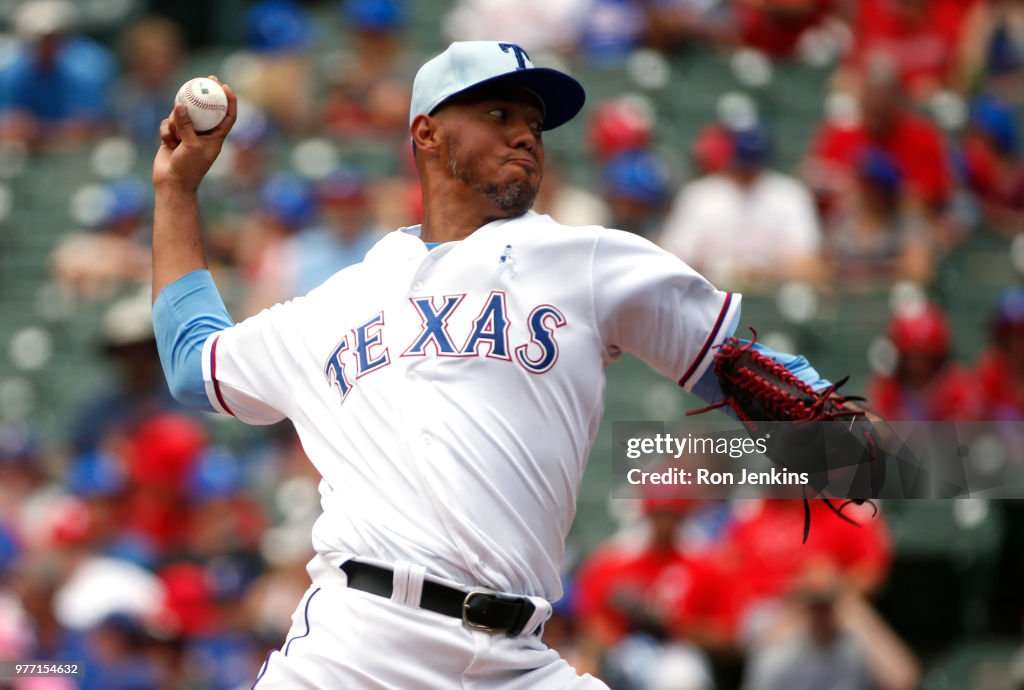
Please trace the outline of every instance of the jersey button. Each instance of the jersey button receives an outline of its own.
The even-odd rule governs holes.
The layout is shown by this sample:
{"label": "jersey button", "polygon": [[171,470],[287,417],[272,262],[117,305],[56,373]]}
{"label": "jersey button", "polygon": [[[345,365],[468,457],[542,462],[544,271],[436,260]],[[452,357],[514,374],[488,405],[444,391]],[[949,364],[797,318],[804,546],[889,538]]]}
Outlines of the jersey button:
{"label": "jersey button", "polygon": [[425,445],[429,445],[432,443],[433,439],[432,435],[428,433],[423,433],[421,437],[422,443]]}
{"label": "jersey button", "polygon": [[423,282],[421,281],[416,281],[412,286],[412,290],[415,291],[421,291],[424,286]]}
{"label": "jersey button", "polygon": [[407,378],[409,381],[413,381],[417,380],[418,376],[415,371],[408,371],[407,374]]}

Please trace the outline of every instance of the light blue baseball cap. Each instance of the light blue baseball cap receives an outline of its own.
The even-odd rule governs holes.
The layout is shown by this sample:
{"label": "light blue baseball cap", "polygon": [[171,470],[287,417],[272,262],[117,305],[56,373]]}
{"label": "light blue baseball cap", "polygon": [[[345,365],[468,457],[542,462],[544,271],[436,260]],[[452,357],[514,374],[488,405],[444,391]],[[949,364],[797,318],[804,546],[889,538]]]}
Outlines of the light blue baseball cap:
{"label": "light blue baseball cap", "polygon": [[424,64],[417,73],[413,85],[409,124],[420,114],[431,114],[447,100],[481,86],[504,85],[524,87],[538,96],[544,107],[544,129],[549,130],[559,126],[571,119],[581,110],[585,101],[585,92],[581,84],[571,76],[555,69],[534,66],[526,51],[516,43],[496,41],[468,41],[453,43],[442,53]]}

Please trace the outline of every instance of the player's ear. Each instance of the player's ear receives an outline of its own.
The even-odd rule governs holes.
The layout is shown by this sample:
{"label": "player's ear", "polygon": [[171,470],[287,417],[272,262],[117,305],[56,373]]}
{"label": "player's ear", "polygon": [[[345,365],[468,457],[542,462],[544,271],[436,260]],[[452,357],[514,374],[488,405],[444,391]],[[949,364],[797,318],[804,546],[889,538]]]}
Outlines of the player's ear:
{"label": "player's ear", "polygon": [[440,129],[438,120],[430,115],[421,114],[416,116],[411,126],[410,131],[413,142],[417,150],[428,152],[436,151],[440,143]]}

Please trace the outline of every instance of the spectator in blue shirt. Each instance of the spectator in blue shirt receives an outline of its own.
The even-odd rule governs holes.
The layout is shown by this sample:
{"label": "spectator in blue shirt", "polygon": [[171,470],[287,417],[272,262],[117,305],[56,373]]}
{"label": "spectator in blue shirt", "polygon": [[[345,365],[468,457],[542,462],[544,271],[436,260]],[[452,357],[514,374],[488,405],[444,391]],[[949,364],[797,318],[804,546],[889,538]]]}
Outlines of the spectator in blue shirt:
{"label": "spectator in blue shirt", "polygon": [[0,139],[19,141],[33,148],[57,148],[82,142],[101,132],[109,116],[108,93],[116,68],[114,60],[108,51],[88,38],[75,33],[76,15],[74,6],[65,0],[31,0],[19,7],[13,19],[13,25],[20,40],[13,57],[0,68]]}

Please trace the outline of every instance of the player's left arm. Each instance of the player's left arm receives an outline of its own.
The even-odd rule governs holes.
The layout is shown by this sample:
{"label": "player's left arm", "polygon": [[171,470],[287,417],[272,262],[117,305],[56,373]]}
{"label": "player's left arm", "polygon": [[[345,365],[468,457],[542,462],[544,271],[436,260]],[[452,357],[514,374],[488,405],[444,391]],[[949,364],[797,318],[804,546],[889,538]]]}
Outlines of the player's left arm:
{"label": "player's left arm", "polygon": [[606,361],[613,361],[623,353],[635,354],[665,376],[675,380],[687,390],[691,390],[710,366],[716,349],[735,331],[740,314],[741,295],[718,290],[682,260],[641,237],[618,231],[606,231],[598,234],[593,254],[590,284],[596,327],[603,342]]}
{"label": "player's left arm", "polygon": [[[686,263],[642,238],[615,231],[600,236],[594,256],[593,279],[595,313],[610,359],[622,352],[631,352],[711,405],[721,402],[724,397],[712,364],[719,347],[733,336],[740,321],[741,295],[718,290]],[[774,351],[761,343],[753,343],[755,350],[782,365],[796,377],[816,391],[826,390],[830,385],[804,356]]]}
{"label": "player's left arm", "polygon": [[[805,356],[778,352],[756,341],[752,347],[767,357],[779,363],[815,391],[821,391],[832,385],[831,381],[821,377]],[[723,401],[724,397],[718,377],[714,373],[713,367],[708,367],[702,376],[693,386],[692,392],[709,405],[715,405]],[[750,341],[739,339],[740,344],[747,345]],[[728,407],[720,408],[727,413],[731,411]]]}

